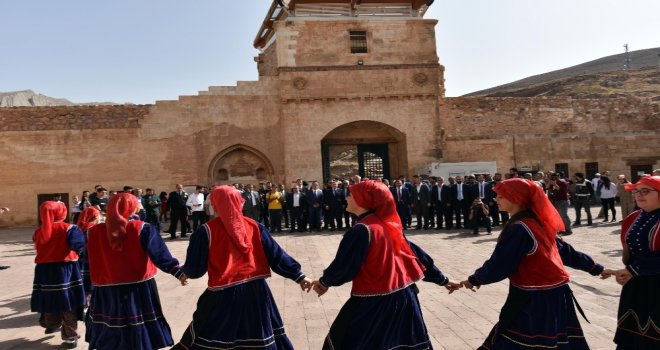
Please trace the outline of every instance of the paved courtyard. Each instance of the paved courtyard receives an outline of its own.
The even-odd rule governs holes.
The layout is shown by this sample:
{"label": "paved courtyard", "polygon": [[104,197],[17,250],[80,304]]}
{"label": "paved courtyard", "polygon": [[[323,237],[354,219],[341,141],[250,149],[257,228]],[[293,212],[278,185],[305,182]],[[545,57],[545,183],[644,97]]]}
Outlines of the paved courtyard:
{"label": "paved courtyard", "polygon": [[[0,271],[0,349],[56,349],[61,342],[59,334],[46,335],[38,325],[38,315],[30,312],[30,299],[34,267],[31,237],[34,228],[0,229],[0,265],[11,265],[9,269]],[[496,321],[507,294],[508,284],[506,280],[499,283],[483,287],[475,293],[463,289],[449,296],[445,289],[432,284],[421,282],[419,296],[427,326],[435,349],[460,350],[478,348]],[[269,282],[286,326],[286,331],[296,349],[320,349],[323,339],[340,308],[349,297],[350,285],[331,289],[319,299],[314,292],[303,293],[295,283],[274,275]],[[444,273],[454,280],[463,279],[473,272],[492,253],[499,231],[497,227],[492,235],[474,236],[467,231],[455,230],[407,231],[409,239],[425,249]],[[620,286],[612,279],[603,281],[584,272],[568,269],[572,277],[571,287],[592,324],[580,319],[591,349],[602,350],[614,349],[613,339]],[[285,250],[302,264],[304,271],[312,278],[318,278],[333,258],[342,233],[333,232],[316,234],[277,234],[276,239]],[[188,286],[183,287],[172,277],[159,271],[157,278],[162,304],[175,339],[179,339],[190,320],[198,299],[206,285],[206,278],[192,280]],[[621,255],[618,224],[602,223],[592,227],[583,226],[574,230],[574,234],[565,239],[578,249],[589,254],[606,267],[619,267]],[[174,256],[184,261],[188,241],[180,239],[167,243]],[[80,340],[78,349],[87,349],[86,343]],[[79,322],[79,331],[84,334],[84,325]]]}

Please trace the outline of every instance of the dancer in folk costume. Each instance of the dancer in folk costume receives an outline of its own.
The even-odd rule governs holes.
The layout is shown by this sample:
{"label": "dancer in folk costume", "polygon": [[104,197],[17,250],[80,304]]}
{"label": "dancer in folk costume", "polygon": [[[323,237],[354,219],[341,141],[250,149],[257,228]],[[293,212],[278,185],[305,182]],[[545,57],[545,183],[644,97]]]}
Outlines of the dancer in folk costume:
{"label": "dancer in folk costume", "polygon": [[83,285],[85,290],[86,304],[87,306],[93,287],[89,273],[89,266],[87,250],[87,236],[88,230],[99,222],[101,216],[99,210],[95,207],[90,206],[85,208],[79,216],[76,224],[82,232],[85,238],[85,247],[81,252],[79,261],[79,265],[83,281]]}
{"label": "dancer in folk costume", "polygon": [[77,330],[77,322],[82,313],[82,307],[85,303],[85,297],[83,283],[78,264],[78,253],[84,248],[84,236],[78,227],[64,222],[67,215],[67,209],[63,202],[46,201],[39,206],[41,225],[34,233],[33,238],[37,254],[35,260],[36,265],[31,303],[31,311],[41,313],[39,322],[47,334],[53,333],[61,329],[61,336],[63,340],[63,347],[71,349],[76,347],[79,336]]}
{"label": "dancer in folk costume", "polygon": [[271,269],[278,274],[296,282],[304,289],[309,290],[311,282],[301,271],[300,265],[283,250],[272,237],[264,225],[242,215],[243,199],[239,191],[229,186],[214,187],[211,196],[211,201],[217,217],[199,227],[191,236],[185,264],[182,268],[188,278],[199,278],[208,272],[208,287],[200,297],[192,321],[178,344],[172,349],[266,349],[271,350],[294,349],[285,333],[282,320],[266,280],[271,275]]}
{"label": "dancer in folk costume", "polygon": [[418,290],[415,283],[421,279],[444,286],[451,292],[460,288],[460,284],[449,281],[434,264],[433,259],[420,248],[407,240],[403,234],[403,226],[392,194],[386,185],[378,181],[368,180],[360,182],[357,178],[357,184],[350,186],[350,195],[346,198],[348,211],[357,215],[357,223],[345,233],[341,241],[335,258],[319,280],[313,282],[313,289],[321,296],[332,286],[337,286],[352,281],[351,297],[342,308],[332,325],[324,343],[323,349],[432,349],[417,296]]}
{"label": "dancer in folk costume", "polygon": [[[562,218],[539,186],[530,180],[514,178],[499,182],[493,189],[497,194],[500,209],[509,212],[512,216],[501,232],[496,247],[490,258],[466,280],[461,283],[473,291],[481,286],[510,278],[509,295],[501,311],[499,320],[479,350],[514,350],[547,348],[572,350],[589,349],[576,314],[573,294],[568,285],[569,275],[563,265],[585,271],[595,276],[601,274],[604,268],[587,255],[577,251],[556,234],[565,230]],[[603,273],[602,278],[609,277]]]}
{"label": "dancer in folk costume", "polygon": [[163,314],[155,280],[156,268],[173,275],[185,284],[177,260],[173,258],[155,226],[131,218],[137,213],[139,207],[137,198],[129,193],[121,193],[112,197],[107,206],[106,222],[90,228],[88,234],[88,253],[91,281],[94,286],[89,308],[86,317],[86,340],[90,349],[159,349],[173,344],[170,328]]}
{"label": "dancer in folk costume", "polygon": [[660,349],[660,304],[657,299],[660,294],[660,176],[647,176],[640,179],[637,183],[625,185],[625,189],[632,192],[637,205],[640,209],[630,214],[622,223],[621,240],[623,247],[623,261],[625,268],[606,272],[616,276],[616,280],[623,286],[621,293],[618,311],[618,323],[614,341],[617,345],[617,350],[643,350]]}

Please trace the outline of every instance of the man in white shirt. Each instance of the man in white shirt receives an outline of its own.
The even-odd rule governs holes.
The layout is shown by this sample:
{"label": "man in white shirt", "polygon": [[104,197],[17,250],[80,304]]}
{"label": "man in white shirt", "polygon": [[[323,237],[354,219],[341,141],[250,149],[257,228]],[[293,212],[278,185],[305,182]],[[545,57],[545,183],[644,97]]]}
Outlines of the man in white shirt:
{"label": "man in white shirt", "polygon": [[204,188],[203,186],[197,185],[196,188],[196,192],[188,197],[185,205],[191,208],[193,224],[193,232],[195,232],[198,226],[206,222],[206,214],[204,210],[204,194],[202,193]]}

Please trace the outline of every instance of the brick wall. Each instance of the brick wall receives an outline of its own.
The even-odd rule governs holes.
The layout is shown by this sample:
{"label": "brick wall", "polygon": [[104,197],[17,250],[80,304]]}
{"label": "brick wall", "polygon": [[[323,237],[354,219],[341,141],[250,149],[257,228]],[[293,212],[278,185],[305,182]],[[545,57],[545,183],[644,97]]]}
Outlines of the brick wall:
{"label": "brick wall", "polygon": [[115,129],[138,128],[140,121],[149,111],[150,105],[113,105],[111,106],[68,106],[46,107],[18,107],[0,108],[0,131],[24,131],[47,130],[70,130],[93,129]]}

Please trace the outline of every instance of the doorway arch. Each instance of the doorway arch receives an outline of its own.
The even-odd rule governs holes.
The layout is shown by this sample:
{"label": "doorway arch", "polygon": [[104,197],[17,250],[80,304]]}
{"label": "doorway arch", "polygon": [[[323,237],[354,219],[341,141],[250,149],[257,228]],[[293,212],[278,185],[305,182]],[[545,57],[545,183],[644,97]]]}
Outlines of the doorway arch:
{"label": "doorway arch", "polygon": [[241,144],[237,144],[229,147],[218,153],[210,163],[208,175],[209,179],[212,184],[221,184],[226,185],[234,183],[255,184],[262,182],[271,180],[274,173],[273,167],[269,159],[261,152],[249,146]]}
{"label": "doorway arch", "polygon": [[407,156],[406,135],[399,130],[387,124],[375,121],[360,120],[341,125],[330,131],[321,141],[324,179],[337,178],[346,179],[355,174],[365,177],[374,178],[390,178],[406,174],[408,165]]}

